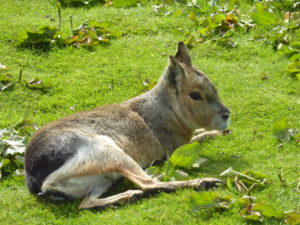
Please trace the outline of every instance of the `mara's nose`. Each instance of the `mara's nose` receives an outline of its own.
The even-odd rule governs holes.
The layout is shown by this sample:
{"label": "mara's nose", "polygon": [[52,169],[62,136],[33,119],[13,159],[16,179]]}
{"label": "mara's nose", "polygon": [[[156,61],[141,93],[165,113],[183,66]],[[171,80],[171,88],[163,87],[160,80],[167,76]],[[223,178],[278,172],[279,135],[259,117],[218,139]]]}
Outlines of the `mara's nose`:
{"label": "mara's nose", "polygon": [[223,112],[221,116],[222,116],[223,120],[225,120],[225,121],[229,119],[230,113],[230,112],[227,108],[227,110]]}

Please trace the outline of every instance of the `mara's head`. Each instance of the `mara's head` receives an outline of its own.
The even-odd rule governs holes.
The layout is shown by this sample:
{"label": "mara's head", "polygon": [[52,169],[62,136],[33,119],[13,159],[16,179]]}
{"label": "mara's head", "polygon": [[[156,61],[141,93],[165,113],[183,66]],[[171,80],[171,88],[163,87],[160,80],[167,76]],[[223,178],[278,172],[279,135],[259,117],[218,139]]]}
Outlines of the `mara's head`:
{"label": "mara's head", "polygon": [[170,62],[163,76],[163,80],[166,82],[170,95],[170,100],[171,106],[178,119],[191,129],[204,128],[208,130],[216,129],[220,130],[225,129],[228,125],[230,112],[228,108],[222,103],[214,86],[205,74],[194,68],[187,48],[181,41],[178,45],[178,50],[175,56],[170,56]]}

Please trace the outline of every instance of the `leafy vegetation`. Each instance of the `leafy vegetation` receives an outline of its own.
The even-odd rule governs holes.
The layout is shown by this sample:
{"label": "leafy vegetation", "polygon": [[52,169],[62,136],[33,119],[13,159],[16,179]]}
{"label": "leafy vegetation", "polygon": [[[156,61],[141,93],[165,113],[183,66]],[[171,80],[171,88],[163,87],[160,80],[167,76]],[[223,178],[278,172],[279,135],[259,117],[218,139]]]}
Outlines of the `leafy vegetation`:
{"label": "leafy vegetation", "polygon": [[28,142],[31,136],[36,132],[37,128],[35,124],[28,118],[30,114],[26,113],[28,114],[24,114],[24,117],[10,128],[1,129],[0,132],[0,181],[10,176],[19,177],[24,175],[23,169],[24,165],[24,160],[25,146]]}
{"label": "leafy vegetation", "polygon": [[2,91],[9,90],[13,88],[15,84],[12,79],[11,76],[12,75],[6,74],[0,74],[0,91]]}
{"label": "leafy vegetation", "polygon": [[106,44],[108,43],[110,39],[115,38],[121,37],[122,33],[120,32],[113,32],[109,31],[109,25],[108,23],[100,22],[92,20],[88,20],[90,21],[86,21],[82,24],[75,30],[73,30],[73,35],[65,40],[66,44],[71,45],[72,45],[78,48],[82,46],[87,47],[93,47],[98,45],[102,43]]}
{"label": "leafy vegetation", "polygon": [[239,193],[237,192],[245,193],[249,196],[253,190],[266,187],[268,183],[265,175],[259,172],[248,170],[245,171],[240,173],[241,172],[234,171],[231,167],[221,173],[220,176],[225,177],[227,177],[227,185],[228,189],[234,193]]}
{"label": "leafy vegetation", "polygon": [[0,179],[3,179],[13,174],[22,175],[24,175],[22,171],[24,160],[25,144],[24,140],[26,139],[22,136],[19,136],[18,132],[13,129],[3,129],[1,130],[0,131],[0,160],[1,158],[0,165]]}
{"label": "leafy vegetation", "polygon": [[231,208],[236,208],[240,209],[240,216],[245,219],[249,221],[263,222],[264,220],[274,218],[279,220],[284,221],[288,224],[292,224],[295,225],[300,223],[300,212],[292,210],[284,212],[275,208],[270,204],[265,202],[256,202],[256,197],[247,196],[243,196],[237,199],[232,196],[220,196],[215,192],[209,191],[211,192],[199,192],[201,193],[193,192],[189,198],[189,202],[192,212],[199,212],[199,210],[206,210],[210,209],[217,210],[227,210]]}
{"label": "leafy vegetation", "polygon": [[22,48],[28,48],[33,49],[31,48],[43,50],[48,50],[53,46],[56,44],[61,44],[62,42],[61,36],[60,36],[58,28],[54,26],[41,26],[41,27],[35,30],[28,30],[19,32],[18,36],[14,43],[14,46]]}
{"label": "leafy vegetation", "polygon": [[36,90],[40,90],[45,91],[50,88],[51,88],[51,85],[46,82],[45,82],[37,77],[34,78],[27,81],[25,81],[22,79],[22,75],[23,71],[21,70],[20,70],[18,78],[18,80],[15,79],[14,80],[12,75],[8,73],[4,73],[2,74],[0,70],[0,91],[4,91],[13,90],[14,87],[18,84],[22,87],[26,87],[29,89]]}
{"label": "leafy vegetation", "polygon": [[63,39],[59,32],[58,28],[54,27],[44,26],[35,31],[25,31],[20,32],[18,38],[15,42],[16,47],[42,50],[46,51],[51,49],[51,47],[58,46],[62,47],[63,46],[70,45],[74,46],[78,48],[82,46],[87,47],[93,47],[98,45],[102,43],[107,43],[113,38],[117,38],[121,37],[122,33],[120,32],[113,32],[109,31],[109,24],[92,20],[89,21],[87,20],[76,29],[74,30],[72,36],[67,38]]}

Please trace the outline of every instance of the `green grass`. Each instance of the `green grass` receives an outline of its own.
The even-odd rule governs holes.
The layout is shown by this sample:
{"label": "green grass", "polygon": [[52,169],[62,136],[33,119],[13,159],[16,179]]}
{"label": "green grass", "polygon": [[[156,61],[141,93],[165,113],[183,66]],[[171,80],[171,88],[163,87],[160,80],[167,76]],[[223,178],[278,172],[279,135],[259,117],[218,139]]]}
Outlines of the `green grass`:
{"label": "green grass", "polygon": [[[154,14],[150,5],[126,9],[109,7],[75,8],[62,9],[63,23],[62,30],[65,36],[70,33],[69,15],[73,16],[74,28],[87,19],[108,21],[112,28],[124,32],[124,37],[112,41],[108,47],[98,47],[92,50],[70,48],[56,48],[47,53],[37,54],[32,51],[14,49],[8,41],[15,38],[18,31],[49,24],[56,25],[58,21],[52,22],[44,16],[49,15],[56,19],[56,9],[48,1],[10,0],[0,0],[0,26],[2,31],[0,42],[0,63],[9,67],[9,72],[17,79],[19,70],[23,68],[23,80],[38,77],[54,86],[49,92],[34,91],[18,86],[14,90],[0,93],[0,128],[5,128],[19,121],[26,111],[31,111],[31,120],[40,126],[63,116],[102,105],[126,100],[143,92],[143,80],[147,78],[156,81],[168,63],[168,55],[175,54],[177,43],[185,38],[173,30],[178,27],[190,28],[193,23],[185,16],[159,16]],[[284,177],[290,182],[300,177],[299,157],[300,147],[293,142],[283,144],[283,148],[278,148],[279,142],[272,135],[272,125],[274,120],[284,117],[289,117],[292,127],[300,129],[300,83],[286,74],[287,59],[281,54],[274,52],[271,47],[262,43],[248,41],[252,34],[235,36],[240,46],[235,49],[227,49],[208,43],[198,45],[190,51],[195,65],[207,74],[216,85],[225,104],[229,106],[232,112],[231,126],[232,134],[202,144],[201,156],[210,160],[203,167],[192,174],[196,177],[215,176],[230,166],[239,171],[252,169],[266,174],[272,182],[268,188],[253,194],[260,200],[270,202],[280,210],[300,209],[300,194],[292,190],[294,186],[282,188],[277,175],[282,168]],[[42,201],[30,194],[23,180],[8,179],[0,183],[0,224],[200,224],[246,224],[236,208],[223,213],[203,211],[195,215],[190,212],[187,200],[190,190],[181,190],[171,194],[162,193],[155,197],[141,200],[137,203],[117,208],[100,211],[77,211],[79,202],[61,203]],[[267,220],[263,224],[281,224],[280,220]],[[218,189],[219,193],[229,193],[224,189]],[[119,188],[125,190],[125,185],[121,184]],[[75,105],[75,111],[69,109]],[[250,6],[243,6],[248,10]],[[261,80],[267,76],[268,80]]]}

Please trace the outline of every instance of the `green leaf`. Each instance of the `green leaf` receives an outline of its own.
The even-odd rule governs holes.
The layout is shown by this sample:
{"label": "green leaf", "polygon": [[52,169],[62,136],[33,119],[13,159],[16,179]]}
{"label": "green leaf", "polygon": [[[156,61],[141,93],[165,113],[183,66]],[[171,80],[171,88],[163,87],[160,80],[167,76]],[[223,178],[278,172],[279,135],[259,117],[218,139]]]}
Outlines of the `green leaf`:
{"label": "green leaf", "polygon": [[260,12],[255,12],[251,14],[251,16],[254,22],[259,25],[262,26],[270,25],[278,23],[278,19],[277,18],[273,13],[265,11],[258,11]]}
{"label": "green leaf", "polygon": [[254,221],[258,221],[262,222],[263,221],[263,217],[261,215],[257,214],[252,214],[254,215],[245,215],[243,216],[245,219]]}
{"label": "green leaf", "polygon": [[152,177],[155,177],[160,175],[162,171],[161,171],[162,169],[158,167],[154,166],[153,166],[151,167],[150,167],[146,169],[145,170],[146,173]]}
{"label": "green leaf", "polygon": [[195,162],[198,158],[199,155],[200,145],[198,142],[194,142],[194,143],[184,145],[175,150],[175,151],[170,158],[170,162],[177,166],[188,168],[191,168]]}
{"label": "green leaf", "polygon": [[86,27],[93,28],[91,27],[105,29],[109,28],[109,23],[107,22],[102,22],[94,20],[89,20],[88,22],[88,26]]}
{"label": "green leaf", "polygon": [[193,211],[197,211],[201,209],[206,209],[213,208],[214,206],[214,200],[215,202],[217,198],[217,194],[214,192],[205,192],[197,193],[195,192],[190,195],[190,206],[192,210]]}
{"label": "green leaf", "polygon": [[16,47],[27,48],[32,48],[44,50],[49,50],[51,46],[53,43],[57,43],[61,40],[59,36],[59,31],[56,27],[52,26],[42,26],[35,30],[27,30],[19,32],[17,38],[14,42],[14,46]]}
{"label": "green leaf", "polygon": [[192,211],[195,212],[204,209],[211,209],[213,208],[218,209],[222,208],[221,209],[229,208],[229,207],[234,201],[232,197],[230,196],[226,196],[224,197],[220,196],[215,192],[198,192],[200,193],[195,192],[191,194],[189,200],[189,204]]}
{"label": "green leaf", "polygon": [[274,122],[273,127],[273,135],[279,139],[279,140],[283,142],[287,142],[290,141],[291,135],[289,131],[289,127],[288,120],[287,118],[281,118],[283,119],[278,119],[278,120]]}
{"label": "green leaf", "polygon": [[261,212],[262,215],[269,218],[275,218],[280,219],[284,218],[284,214],[283,211],[275,209],[272,205],[265,203],[261,202],[261,203],[254,204],[253,208],[252,209],[253,211],[257,211]]}

